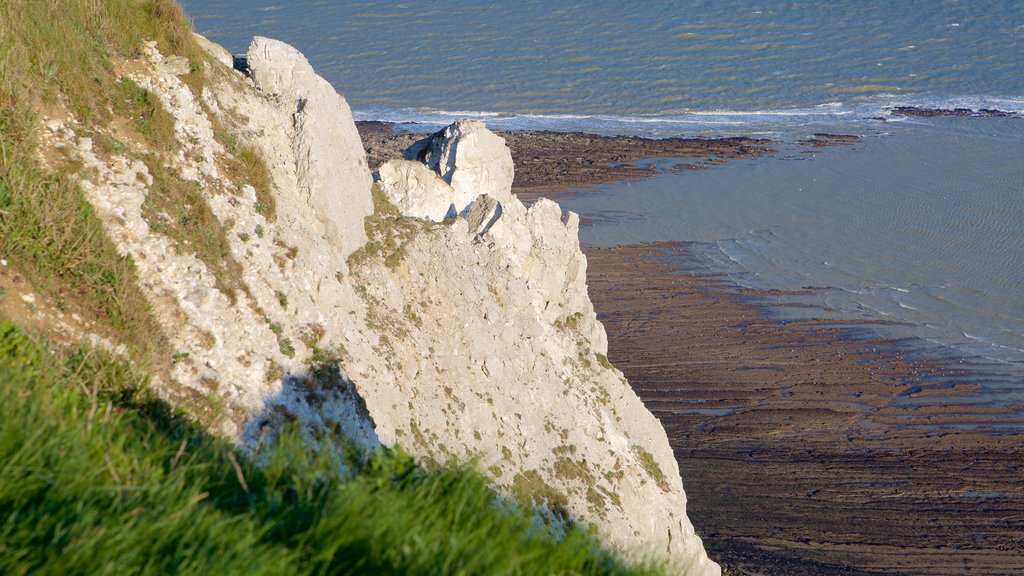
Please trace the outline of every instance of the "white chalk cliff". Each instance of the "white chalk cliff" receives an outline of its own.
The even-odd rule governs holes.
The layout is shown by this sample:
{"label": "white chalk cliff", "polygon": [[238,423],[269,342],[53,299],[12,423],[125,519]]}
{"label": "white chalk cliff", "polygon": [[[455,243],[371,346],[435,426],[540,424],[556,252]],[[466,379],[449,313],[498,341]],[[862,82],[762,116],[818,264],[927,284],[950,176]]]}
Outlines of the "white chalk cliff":
{"label": "white chalk cliff", "polygon": [[[232,257],[239,263],[245,288],[233,299],[219,290],[208,265],[147,222],[142,206],[154,180],[146,163],[118,154],[98,154],[68,120],[47,122],[49,143],[75,152],[87,194],[120,250],[135,259],[144,288],[175,350],[175,367],[159,385],[163,397],[196,412],[196,398],[217,397],[221,410],[201,416],[219,432],[253,448],[284,421],[298,420],[313,439],[340,433],[367,447],[398,444],[419,459],[440,462],[478,458],[479,468],[503,491],[562,512],[596,529],[606,541],[628,553],[665,555],[691,575],[719,574],[689,522],[678,467],[663,429],[634,393],[620,371],[606,362],[607,339],[587,294],[585,258],[578,245],[578,217],[543,199],[526,208],[511,192],[514,165],[505,142],[477,121],[461,121],[411,147],[404,159],[385,163],[374,185],[348,105],[293,47],[270,39],[255,38],[248,51],[248,76],[231,69],[231,54],[201,38],[210,55],[207,85],[199,99],[176,75],[181,67],[147,46],[147,63],[121,71],[157,96],[174,117],[181,148],[174,162],[182,177],[196,182],[218,221],[229,227]],[[254,189],[228,180],[219,162],[229,153],[214,137],[214,123],[228,127],[261,152],[270,169],[278,213],[272,222],[259,212]]]}

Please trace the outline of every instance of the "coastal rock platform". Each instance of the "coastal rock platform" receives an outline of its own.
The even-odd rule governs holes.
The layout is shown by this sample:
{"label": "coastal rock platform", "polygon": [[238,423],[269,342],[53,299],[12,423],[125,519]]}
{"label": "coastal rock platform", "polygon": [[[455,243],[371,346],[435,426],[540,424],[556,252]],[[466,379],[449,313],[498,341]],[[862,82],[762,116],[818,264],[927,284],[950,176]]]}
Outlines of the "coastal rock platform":
{"label": "coastal rock platform", "polygon": [[[709,553],[728,567],[756,574],[854,576],[873,574],[1019,574],[1024,565],[1024,427],[1020,406],[996,407],[977,403],[975,381],[992,377],[983,368],[919,353],[911,342],[895,342],[878,337],[869,325],[824,318],[823,310],[798,307],[800,294],[742,288],[700,266],[685,243],[666,243],[587,250],[591,294],[610,339],[609,355],[669,433],[691,498],[690,514],[697,529],[708,536]],[[782,321],[770,314],[779,305],[806,312],[805,319]]]}

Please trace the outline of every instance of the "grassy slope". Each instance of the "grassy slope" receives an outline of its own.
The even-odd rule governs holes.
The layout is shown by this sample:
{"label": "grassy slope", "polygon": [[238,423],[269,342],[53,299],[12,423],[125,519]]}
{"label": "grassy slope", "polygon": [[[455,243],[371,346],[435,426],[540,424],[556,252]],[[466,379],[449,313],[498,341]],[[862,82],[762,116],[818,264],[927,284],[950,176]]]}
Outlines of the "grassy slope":
{"label": "grassy slope", "polygon": [[123,108],[124,85],[115,79],[111,58],[130,55],[145,38],[158,38],[168,51],[193,54],[195,50],[182,14],[172,0],[68,0],[57,2],[26,0],[0,1],[0,252],[30,279],[37,289],[60,298],[73,297],[130,347],[137,362],[158,363],[163,354],[156,324],[145,299],[137,285],[133,262],[118,255],[73,179],[65,174],[45,172],[35,162],[33,133],[38,108],[67,106],[85,126],[109,123],[112,110]]}
{"label": "grassy slope", "polygon": [[[57,106],[73,111],[84,129],[105,126],[114,114],[124,115],[125,86],[113,74],[112,59],[130,57],[143,40],[156,38],[163,52],[182,54],[202,63],[180,10],[173,0],[6,0],[0,3],[0,252],[47,297],[85,307],[129,349],[136,369],[88,349],[53,351],[9,322],[0,320],[0,573],[203,573],[288,574],[357,573],[460,574],[630,573],[586,532],[574,527],[557,544],[527,510],[494,507],[496,495],[476,472],[458,468],[424,471],[400,453],[381,453],[364,462],[344,454],[314,456],[295,437],[286,435],[265,466],[257,467],[235,457],[231,448],[144,393],[146,379],[134,371],[160,365],[167,354],[129,258],[119,256],[70,175],[45,171],[36,161],[33,132],[39,110]],[[131,116],[145,120],[158,114],[151,99],[135,96]],[[186,79],[195,86],[203,81],[200,65]],[[352,473],[344,479],[336,473],[344,463]],[[160,139],[160,129],[145,136]]]}
{"label": "grassy slope", "polygon": [[[399,452],[381,452],[364,463],[344,455],[313,455],[292,435],[287,435],[260,468],[234,458],[230,446],[209,436],[138,391],[145,381],[121,363],[92,351],[74,350],[57,356],[9,322],[0,321],[0,474],[0,573],[130,574],[134,573],[265,574],[384,573],[411,574],[580,574],[635,573],[598,548],[592,536],[575,527],[557,542],[524,511],[495,507],[496,496],[479,474],[457,468],[425,472]],[[346,479],[336,474],[343,466],[352,471]]]}

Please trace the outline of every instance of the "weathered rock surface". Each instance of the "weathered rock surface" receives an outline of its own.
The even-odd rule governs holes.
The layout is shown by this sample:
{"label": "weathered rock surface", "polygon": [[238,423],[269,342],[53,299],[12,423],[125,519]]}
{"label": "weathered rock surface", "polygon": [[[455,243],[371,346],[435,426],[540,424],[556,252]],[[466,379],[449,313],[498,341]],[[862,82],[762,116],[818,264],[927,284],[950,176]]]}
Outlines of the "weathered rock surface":
{"label": "weathered rock surface", "polygon": [[366,239],[362,225],[363,219],[372,213],[370,190],[372,179],[368,171],[364,151],[347,103],[327,81],[317,75],[302,54],[285,43],[256,36],[248,49],[247,60],[249,69],[257,88],[264,93],[278,95],[286,110],[290,110],[293,128],[292,149],[299,189],[327,232],[327,236],[337,241],[346,257],[365,243]]}
{"label": "weathered rock surface", "polygon": [[402,213],[411,217],[440,222],[448,217],[457,215],[455,190],[437,174],[420,162],[401,160],[390,160],[379,168],[380,186],[390,202],[400,209]]}
{"label": "weathered rock surface", "polygon": [[234,67],[234,57],[227,49],[211,41],[204,36],[198,34],[194,34],[197,44],[208,54],[224,67],[230,69]]}
{"label": "weathered rock surface", "polygon": [[[373,217],[370,175],[348,106],[293,47],[257,37],[248,51],[251,80],[227,68],[212,72],[200,102],[177,77],[157,72],[164,58],[152,47],[147,51],[150,71],[131,73],[172,112],[181,144],[172,169],[198,186],[213,213],[225,228],[246,289],[233,300],[220,292],[207,265],[189,249],[151,226],[142,207],[153,188],[149,167],[122,154],[101,154],[69,127],[52,128],[53,139],[83,162],[82,183],[119,249],[136,259],[142,284],[178,354],[163,396],[196,412],[188,398],[216,396],[223,404],[221,412],[204,415],[220,432],[254,448],[283,421],[297,419],[314,440],[342,432],[364,446],[398,443],[420,459],[442,461],[479,456],[482,471],[505,491],[596,526],[606,540],[629,552],[667,554],[690,574],[718,574],[685,515],[686,497],[664,430],[606,358],[607,338],[586,293],[586,260],[578,246],[578,217],[543,199],[527,209],[510,191],[514,167],[504,142],[478,122],[459,122],[431,137],[408,155],[427,162],[393,162],[380,170],[381,190],[403,216],[382,205]],[[228,153],[215,139],[208,113],[260,152],[269,164],[278,210],[272,222],[258,212],[254,189],[226,180],[221,164]]]}
{"label": "weathered rock surface", "polygon": [[510,199],[514,170],[511,153],[503,140],[487,129],[482,122],[474,120],[459,121],[436,133],[415,143],[405,153],[405,159],[422,161],[451,185],[455,192],[455,207],[460,214],[479,194],[487,194],[501,201]]}
{"label": "weathered rock surface", "polygon": [[[430,229],[411,240],[396,266],[360,268],[361,281],[392,334],[380,352],[389,359],[388,368],[352,364],[356,381],[370,381],[380,372],[398,375],[365,396],[384,442],[398,441],[421,456],[439,460],[482,453],[483,463],[498,484],[523,497],[546,495],[548,502],[601,527],[605,534],[624,547],[643,545],[666,551],[691,565],[694,573],[715,573],[685,515],[685,499],[674,458],[663,429],[606,359],[607,340],[586,293],[586,262],[578,244],[578,216],[563,213],[556,203],[542,199],[527,209],[510,192],[512,175],[504,142],[478,123],[460,122],[411,147],[406,157],[420,158],[447,180],[462,186],[465,196],[474,188],[481,191],[451,226]],[[389,163],[382,166],[381,180],[398,189],[403,182],[421,195],[425,189],[413,178],[391,178]],[[405,215],[421,217],[415,209]]]}

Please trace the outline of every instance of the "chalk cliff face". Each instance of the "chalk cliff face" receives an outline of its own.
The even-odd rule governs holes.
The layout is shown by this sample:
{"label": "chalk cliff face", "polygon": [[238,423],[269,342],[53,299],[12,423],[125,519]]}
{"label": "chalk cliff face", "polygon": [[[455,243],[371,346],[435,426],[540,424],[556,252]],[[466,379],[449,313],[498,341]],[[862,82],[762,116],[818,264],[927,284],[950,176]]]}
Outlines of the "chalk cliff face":
{"label": "chalk cliff face", "polygon": [[[374,185],[348,106],[295,49],[274,40],[255,38],[248,52],[248,78],[230,68],[230,55],[202,38],[213,69],[199,99],[176,75],[182,67],[146,46],[147,63],[121,71],[157,96],[174,117],[181,148],[174,160],[174,171],[198,186],[217,219],[228,228],[231,253],[245,287],[231,298],[220,289],[209,265],[160,231],[142,207],[154,184],[151,166],[124,153],[100,154],[66,122],[48,122],[48,143],[74,151],[88,195],[119,248],[137,261],[143,287],[175,349],[175,365],[158,385],[162,394],[244,445],[255,447],[285,421],[297,420],[316,442],[340,434],[365,447],[398,444],[424,461],[478,460],[479,466],[503,491],[595,526],[607,541],[628,552],[665,554],[691,574],[718,574],[685,514],[686,497],[664,430],[606,358],[607,338],[587,295],[586,260],[578,247],[578,217],[543,199],[528,208],[510,193],[514,167],[505,143],[479,122],[461,121],[411,147],[404,159],[384,164]],[[270,169],[277,209],[272,221],[259,212],[254,189],[226,178],[223,163],[230,152],[214,138],[215,125],[226,127],[260,151]],[[212,397],[221,408],[204,410]]]}

